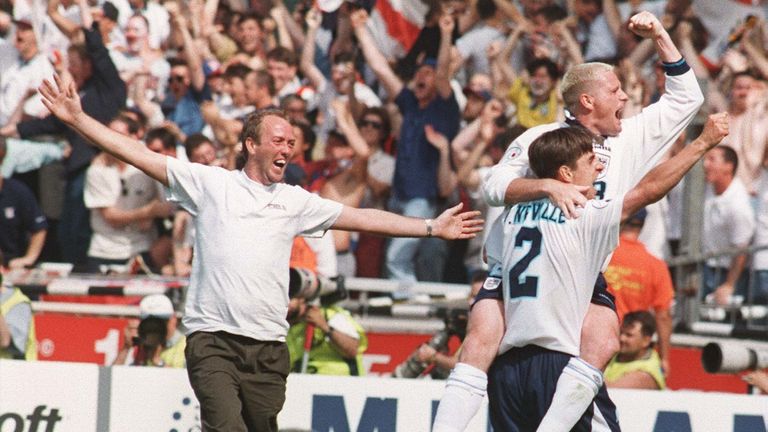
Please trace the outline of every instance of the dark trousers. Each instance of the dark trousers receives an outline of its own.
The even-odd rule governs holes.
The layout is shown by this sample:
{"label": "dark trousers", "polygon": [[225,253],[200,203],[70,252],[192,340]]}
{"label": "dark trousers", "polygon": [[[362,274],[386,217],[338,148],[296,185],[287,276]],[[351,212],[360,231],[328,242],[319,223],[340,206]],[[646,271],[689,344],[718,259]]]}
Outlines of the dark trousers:
{"label": "dark trousers", "polygon": [[82,271],[86,264],[88,250],[92,233],[90,222],[90,212],[84,202],[84,190],[86,174],[85,168],[75,174],[71,174],[67,181],[63,206],[57,234],[62,258],[65,262],[74,264],[78,271]]}
{"label": "dark trousers", "polygon": [[[550,407],[560,375],[572,356],[533,345],[529,345],[521,348],[513,348],[496,358],[488,372],[489,415],[494,430],[508,432],[535,432]],[[615,406],[608,396],[606,386],[603,384],[593,403],[570,432],[608,431],[620,432]]]}
{"label": "dark trousers", "polygon": [[205,432],[277,432],[277,416],[285,401],[286,380],[289,370],[289,355],[286,343],[273,341],[260,341],[223,332],[195,332],[188,336],[185,352],[187,370],[191,385],[200,404],[202,425]]}

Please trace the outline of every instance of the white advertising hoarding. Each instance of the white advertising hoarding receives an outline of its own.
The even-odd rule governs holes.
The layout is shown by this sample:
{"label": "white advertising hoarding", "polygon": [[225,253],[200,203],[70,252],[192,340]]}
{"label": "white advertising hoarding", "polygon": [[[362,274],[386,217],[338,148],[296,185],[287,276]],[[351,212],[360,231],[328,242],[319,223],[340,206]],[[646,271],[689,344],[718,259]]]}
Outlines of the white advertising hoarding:
{"label": "white advertising hoarding", "polygon": [[144,367],[116,366],[111,368],[112,374],[110,398],[109,432],[174,431],[180,432],[199,431],[199,406],[188,380],[185,369],[179,369]]}
{"label": "white advertising hoarding", "polygon": [[29,362],[13,360],[0,360],[0,431],[5,432],[31,431],[82,432],[97,431],[99,368],[96,364],[73,363]]}
{"label": "white advertising hoarding", "polygon": [[[75,431],[144,432],[149,431],[200,432],[199,407],[188,381],[185,370],[120,366],[109,368],[88,364],[8,361],[0,360],[0,432],[58,432]],[[329,432],[430,432],[430,424],[444,388],[444,381],[399,379],[374,377],[337,377],[293,374],[289,377],[287,399],[278,420],[281,430]],[[617,406],[622,430],[626,432],[768,432],[768,396],[676,391],[611,390],[611,395]],[[467,432],[489,432],[486,403],[470,425]]]}

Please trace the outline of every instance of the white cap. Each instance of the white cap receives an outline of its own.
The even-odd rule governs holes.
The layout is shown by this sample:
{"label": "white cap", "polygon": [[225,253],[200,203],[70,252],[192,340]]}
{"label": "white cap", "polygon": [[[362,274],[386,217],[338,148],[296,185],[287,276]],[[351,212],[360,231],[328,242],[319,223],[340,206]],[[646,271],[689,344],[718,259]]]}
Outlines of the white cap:
{"label": "white cap", "polygon": [[152,294],[154,295],[145,296],[139,304],[140,318],[143,319],[151,316],[163,319],[169,319],[174,313],[174,308],[169,298],[162,294]]}

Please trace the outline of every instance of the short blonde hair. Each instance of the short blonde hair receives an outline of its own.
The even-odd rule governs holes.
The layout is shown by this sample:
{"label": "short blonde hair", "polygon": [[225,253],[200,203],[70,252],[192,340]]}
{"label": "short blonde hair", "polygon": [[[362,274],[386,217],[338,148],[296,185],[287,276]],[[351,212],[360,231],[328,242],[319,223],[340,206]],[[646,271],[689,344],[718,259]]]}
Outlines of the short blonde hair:
{"label": "short blonde hair", "polygon": [[590,62],[573,66],[564,74],[560,87],[566,109],[575,114],[579,106],[579,98],[581,94],[586,93],[590,90],[590,85],[601,77],[606,71],[613,71],[613,66],[605,63],[595,62]]}

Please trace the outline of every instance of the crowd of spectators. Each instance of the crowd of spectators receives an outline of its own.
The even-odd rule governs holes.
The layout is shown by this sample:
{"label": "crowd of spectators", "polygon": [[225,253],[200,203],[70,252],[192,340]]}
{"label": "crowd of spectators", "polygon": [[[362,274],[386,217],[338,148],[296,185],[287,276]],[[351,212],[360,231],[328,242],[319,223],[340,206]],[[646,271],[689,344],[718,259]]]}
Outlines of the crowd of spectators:
{"label": "crowd of spectators", "polygon": [[[290,116],[298,142],[285,180],[347,205],[384,208],[404,215],[429,218],[457,202],[484,211],[489,222],[499,210],[485,205],[479,186],[488,167],[498,162],[508,144],[528,127],[566,119],[557,81],[569,66],[590,60],[615,64],[629,99],[621,115],[629,117],[660,97],[664,76],[652,46],[627,31],[625,22],[636,11],[647,10],[662,18],[708,95],[701,115],[726,109],[732,117],[731,132],[724,145],[707,157],[703,253],[768,243],[768,49],[767,8],[761,2],[730,0],[724,9],[720,1],[660,0],[420,0],[395,11],[412,24],[394,31],[392,15],[378,12],[388,0],[309,1],[305,0],[17,0],[0,2],[0,158],[7,181],[0,184],[0,247],[10,268],[29,267],[41,260],[71,262],[77,270],[97,272],[138,259],[148,271],[183,277],[189,275],[194,234],[188,213],[165,202],[163,189],[137,169],[102,153],[48,113],[35,89],[54,73],[71,75],[81,95],[84,111],[118,132],[143,140],[152,151],[199,163],[237,170],[242,154],[240,139],[244,117],[257,110],[279,106]],[[483,239],[447,242],[436,238],[383,240],[377,237],[332,231],[329,242],[307,242],[314,254],[335,253],[337,275],[465,283],[482,268],[481,249]],[[704,295],[726,304],[733,293],[768,302],[768,254],[767,250],[707,261]],[[675,246],[680,234],[682,199],[678,193],[650,212],[662,215],[645,229]],[[412,32],[412,44],[404,47],[397,44],[404,32]],[[750,286],[739,282],[747,270],[755,270]]]}

